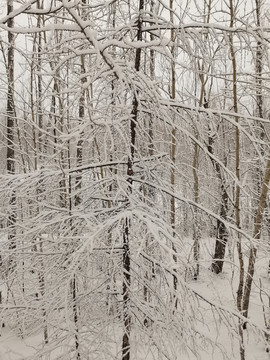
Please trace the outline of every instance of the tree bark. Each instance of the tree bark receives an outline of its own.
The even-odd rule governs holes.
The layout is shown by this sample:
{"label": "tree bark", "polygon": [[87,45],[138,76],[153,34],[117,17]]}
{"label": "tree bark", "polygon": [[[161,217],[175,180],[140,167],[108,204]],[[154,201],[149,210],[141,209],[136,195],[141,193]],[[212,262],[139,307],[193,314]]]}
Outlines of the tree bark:
{"label": "tree bark", "polygon": [[[14,133],[15,129],[14,88],[14,35],[10,30],[8,33],[8,42],[7,65],[8,88],[7,91],[7,172],[10,174],[15,174],[15,158]],[[16,232],[15,228],[16,220],[16,195],[13,189],[11,192],[9,203],[10,208],[8,218],[8,239],[9,249],[13,252],[16,248]],[[13,0],[7,0],[7,14],[9,15],[13,10]],[[11,270],[15,267],[15,262],[12,254],[9,260],[9,269]],[[14,22],[13,18],[9,18],[6,25],[10,28],[14,28]]]}
{"label": "tree bark", "polygon": [[[122,360],[130,360],[130,347],[131,325],[130,300],[131,274],[130,244],[130,222],[128,218],[126,218],[124,226],[123,241],[123,283],[122,287],[123,295],[123,308],[124,328],[124,332],[122,340]],[[129,195],[132,193],[132,189],[133,181],[132,177],[134,173],[133,164],[135,154],[136,134],[136,128],[138,120],[138,108],[139,102],[138,98],[139,94],[135,89],[132,105],[132,108],[130,124],[130,146],[127,170],[127,177]],[[142,26],[141,13],[144,8],[144,0],[140,0],[139,4],[137,26],[137,41],[142,41]],[[135,69],[137,73],[140,70],[141,58],[141,48],[137,48],[135,54]]]}
{"label": "tree bark", "polygon": [[[240,134],[238,126],[239,122],[239,119],[236,115],[235,120],[236,125],[235,130],[235,173],[237,181],[235,189],[235,222],[238,229],[241,229],[240,202],[240,188],[239,184],[240,180]],[[242,305],[241,303],[243,294],[244,272],[244,265],[242,248],[241,237],[240,233],[238,231],[237,236],[238,238],[237,245],[239,264],[239,281],[237,293],[237,307],[239,311],[242,311]],[[229,36],[229,42],[230,52],[232,63],[233,79],[233,109],[236,114],[238,113],[237,83],[237,76],[236,59],[234,46],[233,41],[233,36],[231,33]],[[243,333],[242,321],[239,321],[239,326],[238,326],[240,338],[240,354],[241,360],[245,360],[245,353]],[[233,4],[233,0],[230,0],[229,6],[230,8],[230,27],[232,28],[234,24],[235,18],[234,8]]]}
{"label": "tree bark", "polygon": [[[259,240],[261,236],[261,232],[264,212],[266,204],[266,198],[268,193],[268,189],[270,178],[270,153],[268,158],[266,168],[264,175],[259,201],[254,224],[254,230],[253,235],[254,239]],[[257,253],[257,248],[255,244],[251,244],[249,255],[249,260],[247,274],[244,286],[243,299],[242,307],[244,316],[247,317],[249,308],[250,296],[253,279],[255,268],[255,264]]]}
{"label": "tree bark", "polygon": [[[174,123],[174,119],[172,119],[171,143],[170,154],[172,166],[171,167],[171,183],[172,189],[174,192],[175,184],[175,176],[176,154],[176,128]],[[172,45],[170,50],[172,55],[171,66],[171,98],[173,101],[176,97],[176,85],[175,62],[175,47],[176,46]],[[170,202],[170,220],[172,229],[173,237],[175,237],[176,215],[176,209],[175,198],[171,195]],[[178,284],[177,276],[173,273],[173,282],[174,294],[173,299],[175,308],[177,308],[177,300],[176,295]],[[170,0],[170,21],[173,25],[174,21],[173,10],[174,1]],[[176,256],[177,251],[174,243],[172,243],[173,256],[173,260],[176,265],[177,262],[177,254]],[[171,42],[174,43],[174,29],[171,29]]]}
{"label": "tree bark", "polygon": [[[214,273],[219,274],[223,269],[226,247],[228,239],[228,232],[224,223],[224,222],[218,219],[217,222],[217,233],[216,237],[215,250],[212,264],[211,265],[211,269]],[[221,199],[219,215],[222,220],[223,218],[225,222],[227,218],[228,208],[228,203],[229,197],[226,189],[225,180],[222,174],[220,164],[211,157],[211,161],[214,167],[217,176],[220,182]],[[208,142],[208,149],[209,153],[214,154],[213,148],[213,144],[214,140],[212,137],[209,137]]]}

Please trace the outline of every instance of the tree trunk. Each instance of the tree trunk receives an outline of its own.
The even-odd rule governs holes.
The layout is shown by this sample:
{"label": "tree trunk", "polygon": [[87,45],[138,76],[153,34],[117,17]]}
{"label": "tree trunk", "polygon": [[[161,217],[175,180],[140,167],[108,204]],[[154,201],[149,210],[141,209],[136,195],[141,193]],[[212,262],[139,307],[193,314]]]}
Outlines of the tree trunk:
{"label": "tree trunk", "polygon": [[[171,133],[171,144],[170,155],[172,164],[171,169],[171,181],[172,191],[174,191],[175,185],[175,174],[176,152],[176,128],[174,124],[174,119],[172,119],[173,127]],[[175,57],[175,47],[176,46],[172,45],[170,50],[172,55],[171,66],[171,99],[175,100],[176,96],[176,90]],[[171,195],[170,204],[170,218],[173,235],[175,238],[176,215],[176,211],[175,198]],[[173,282],[174,294],[173,299],[175,308],[177,308],[177,300],[176,295],[178,284],[177,276],[174,273],[173,278]],[[170,0],[170,21],[173,25],[174,21],[173,10],[174,1]],[[177,262],[177,254],[176,256],[177,251],[174,243],[172,243],[173,256],[173,260],[176,265]],[[174,29],[171,29],[171,38],[172,44],[174,41]]]}
{"label": "tree trunk", "polygon": [[[81,55],[80,61],[81,59],[81,87],[80,91],[81,91],[79,102],[79,110],[78,108],[79,116],[79,124],[82,122],[85,116],[85,92],[84,85],[87,80],[85,76],[83,76],[85,73],[85,56]],[[77,165],[79,168],[82,164],[83,154],[83,134],[80,133],[80,137],[77,143],[76,156]],[[81,172],[79,172],[78,175],[75,180],[75,206],[78,206],[81,202],[81,197],[79,193],[80,188],[81,190],[81,185],[82,179]],[[82,17],[85,21],[86,17],[83,10],[83,12]],[[86,0],[82,0],[82,4],[86,5]]]}
{"label": "tree trunk", "polygon": [[[193,243],[193,250],[195,265],[194,275],[193,276],[194,280],[198,280],[197,279],[199,275],[199,268],[200,246],[200,225],[198,208],[196,206],[194,209],[194,216]],[[196,142],[194,145],[193,166],[192,165],[193,174],[194,186],[193,184],[194,195],[194,199],[195,203],[199,203],[199,185],[198,170],[199,162],[198,164],[199,158],[199,148]],[[196,134],[195,136],[198,141],[198,133],[196,128]]]}
{"label": "tree trunk", "polygon": [[[8,42],[7,65],[8,88],[7,93],[7,172],[10,174],[15,174],[15,162],[14,133],[15,129],[14,88],[14,35],[10,30],[8,33]],[[13,189],[11,192],[9,203],[10,208],[8,218],[8,239],[9,249],[13,252],[16,248],[16,232],[15,228],[16,220],[16,195]],[[7,16],[13,11],[13,0],[7,0]],[[15,265],[14,254],[11,254],[9,261],[9,269],[12,270]],[[9,18],[6,25],[10,28],[14,27],[14,22],[13,18]]]}
{"label": "tree trunk", "polygon": [[[155,271],[153,262],[150,262],[151,270],[147,268],[144,275],[144,285],[143,289],[144,297],[145,302],[150,302],[150,294],[148,282],[155,276]],[[154,117],[153,114],[150,114],[148,124],[148,141],[147,152],[151,158],[154,153],[154,147],[153,138],[154,138],[153,121]],[[155,54],[154,49],[151,48],[149,52],[150,52],[150,77],[153,82],[155,78]],[[144,191],[144,197],[146,201],[148,195],[154,202],[154,193],[152,187],[143,187]],[[154,8],[154,2],[155,1],[151,0],[150,5],[150,13],[153,14]],[[149,321],[147,315],[144,320],[144,324],[148,327]],[[154,35],[150,32],[150,41],[154,41]],[[145,249],[147,249],[148,245],[148,239],[146,239]],[[147,57],[144,61],[147,62]]]}
{"label": "tree trunk", "polygon": [[[217,233],[216,237],[215,250],[212,264],[211,265],[211,269],[214,273],[219,274],[223,269],[226,247],[228,239],[228,232],[224,223],[224,222],[218,219],[217,222]],[[220,182],[221,198],[220,209],[219,214],[220,218],[225,220],[226,222],[228,210],[228,203],[229,197],[226,189],[224,176],[223,178],[222,174],[220,164],[211,158],[212,163],[216,172],[216,174]],[[213,147],[214,138],[209,137],[208,142],[208,149],[209,153],[214,154]]]}
{"label": "tree trunk", "polygon": [[[123,291],[123,308],[124,330],[122,341],[122,360],[130,360],[130,347],[131,325],[130,300],[131,274],[130,245],[130,222],[128,218],[126,218],[124,226],[123,241],[123,283],[122,287]],[[138,99],[139,93],[135,90],[132,104],[132,108],[130,124],[130,152],[128,160],[127,173],[128,190],[131,195],[133,182],[132,176],[134,175],[133,164],[135,154],[136,134],[136,129],[138,118],[138,106],[139,104]],[[144,0],[140,0],[139,4],[137,26],[137,41],[142,41],[142,26],[141,13],[144,8]],[[141,59],[141,48],[137,48],[135,54],[135,69],[138,73],[140,69]]]}
{"label": "tree trunk", "polygon": [[[254,225],[254,230],[253,235],[254,239],[259,240],[261,236],[261,232],[264,212],[266,204],[266,199],[268,192],[268,187],[270,179],[270,158],[268,158],[262,186],[255,220]],[[255,268],[255,263],[257,252],[257,248],[251,244],[250,252],[249,257],[248,269],[245,282],[243,296],[243,304],[242,306],[243,310],[243,314],[246,318],[248,315],[249,303],[251,290]],[[268,156],[270,157],[270,153]]]}
{"label": "tree trunk", "polygon": [[[240,188],[239,184],[240,180],[240,135],[238,126],[239,122],[239,119],[236,115],[235,120],[236,125],[235,130],[235,172],[236,178],[238,182],[235,188],[235,222],[238,229],[242,228],[241,227],[240,206]],[[237,293],[237,305],[238,311],[242,311],[242,307],[241,303],[243,294],[244,266],[241,238],[239,231],[237,234],[238,239],[237,244],[238,255],[239,261],[239,281]],[[233,109],[236,114],[238,113],[237,83],[237,72],[235,51],[233,41],[233,36],[231,33],[229,36],[229,41],[230,53],[232,62],[233,80]],[[245,353],[242,322],[243,321],[239,320],[239,324],[240,346],[240,354],[241,360],[245,360]],[[230,27],[232,28],[234,24],[235,18],[233,0],[230,0]]]}

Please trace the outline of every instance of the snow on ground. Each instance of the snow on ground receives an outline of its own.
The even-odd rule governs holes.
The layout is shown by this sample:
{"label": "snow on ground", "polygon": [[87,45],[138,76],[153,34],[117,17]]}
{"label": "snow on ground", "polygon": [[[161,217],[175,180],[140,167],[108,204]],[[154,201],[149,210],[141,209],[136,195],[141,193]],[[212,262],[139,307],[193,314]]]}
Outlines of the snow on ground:
{"label": "snow on ground", "polygon": [[[237,255],[233,254],[227,255],[223,273],[218,275],[213,274],[209,269],[211,259],[211,255],[209,249],[213,249],[213,243],[206,242],[203,247],[201,262],[201,268],[199,280],[189,280],[190,287],[204,297],[226,308],[236,312],[236,295],[238,280],[238,272],[237,267],[232,265],[232,256],[236,265],[237,263]],[[196,354],[192,354],[192,351],[185,355],[181,354],[176,354],[172,360],[183,360],[194,359],[209,360],[213,359],[218,360],[222,360],[225,353],[229,359],[236,360],[240,360],[239,351],[239,340],[237,332],[232,332],[225,324],[226,320],[222,319],[223,313],[220,313],[220,316],[214,317],[210,307],[202,303],[200,311],[204,314],[204,323],[199,324],[198,327],[202,333],[206,332],[208,336],[212,338],[213,343],[221,343],[222,347],[216,346],[207,346]],[[255,280],[251,297],[250,312],[249,314],[251,321],[260,327],[264,327],[264,322],[262,300],[264,301],[268,318],[269,316],[269,310],[270,280],[267,275],[268,265],[268,258],[261,253],[258,257]],[[35,353],[41,342],[42,334],[35,334],[23,340],[17,335],[7,326],[1,330],[0,345],[0,360],[21,360],[30,358],[34,360]],[[270,353],[265,352],[265,344],[248,325],[248,330],[245,331],[246,360],[270,360]],[[156,350],[149,349],[145,353],[143,345],[136,350],[136,358],[131,357],[132,360],[165,360],[165,357]],[[115,359],[121,359],[121,351],[114,346],[111,351],[118,354]],[[44,360],[54,360],[55,354],[48,357],[44,357]],[[264,292],[260,292],[259,285],[262,284]],[[115,339],[116,343],[121,336],[116,334]],[[116,333],[119,333],[119,329],[116,329]],[[237,325],[237,318],[235,322]]]}
{"label": "snow on ground", "polygon": [[24,340],[15,335],[9,328],[5,328],[1,330],[0,347],[0,360],[21,360],[26,358],[35,354],[35,346],[37,346],[40,340],[40,335],[37,335]]}

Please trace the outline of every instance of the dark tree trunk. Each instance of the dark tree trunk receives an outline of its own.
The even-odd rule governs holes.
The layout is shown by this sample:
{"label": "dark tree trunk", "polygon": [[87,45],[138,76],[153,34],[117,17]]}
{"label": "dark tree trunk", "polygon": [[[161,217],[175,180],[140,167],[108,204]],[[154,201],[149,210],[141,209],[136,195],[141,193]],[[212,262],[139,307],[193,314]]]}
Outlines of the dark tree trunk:
{"label": "dark tree trunk", "polygon": [[124,230],[123,249],[123,268],[124,272],[123,291],[123,306],[124,328],[124,332],[122,342],[122,360],[130,360],[130,345],[131,323],[131,317],[129,309],[130,305],[130,292],[129,294],[131,282],[130,267],[130,263],[129,232],[129,221],[127,218],[126,221]]}
{"label": "dark tree trunk", "polygon": [[[212,271],[216,273],[217,274],[223,271],[224,260],[228,238],[228,232],[226,227],[223,221],[220,221],[218,218],[217,223],[217,235],[215,247],[215,251],[212,264],[211,267]],[[228,209],[228,195],[223,182],[221,174],[220,173],[221,182],[222,180],[221,187],[221,193],[222,191],[221,200],[221,204],[219,216],[226,221]]]}
{"label": "dark tree trunk", "polygon": [[[228,233],[224,222],[218,219],[217,222],[217,230],[214,256],[213,257],[213,261],[211,265],[211,269],[214,273],[218,274],[223,271],[224,260],[228,238]],[[222,171],[219,163],[212,158],[211,159],[212,163],[216,172],[218,178],[220,182],[221,198],[221,202],[219,214],[220,218],[225,220],[226,222],[228,210],[228,203],[229,197],[226,188],[224,179],[222,175]],[[209,137],[208,142],[208,150],[210,154],[214,155],[213,146],[214,141],[213,137]]]}
{"label": "dark tree trunk", "polygon": [[[7,172],[10,174],[15,174],[15,160],[14,137],[15,120],[14,97],[14,35],[10,30],[8,33],[8,42],[7,65],[8,88],[7,101]],[[16,249],[15,233],[16,215],[16,195],[13,189],[10,196],[9,204],[8,227],[8,238],[9,248],[12,252],[12,250]],[[13,0],[7,0],[7,14],[10,14],[13,10]],[[8,27],[11,28],[14,26],[14,22],[13,18],[9,18],[7,22]],[[15,265],[14,259],[10,256],[9,264],[9,268],[13,269]]]}
{"label": "dark tree trunk", "polygon": [[[130,244],[130,226],[129,219],[125,220],[123,239],[123,306],[124,328],[124,332],[122,340],[122,360],[130,360],[130,346],[131,324],[130,301],[131,273]],[[135,153],[136,133],[136,129],[138,118],[138,104],[139,106],[138,98],[139,94],[137,90],[134,94],[132,108],[130,126],[130,152],[127,167],[127,181],[129,185],[129,194],[131,194],[133,181],[132,177],[134,172],[133,168],[133,164]],[[137,41],[142,41],[142,27],[141,12],[144,7],[144,0],[140,0],[139,5],[137,27]],[[138,73],[140,69],[141,57],[141,48],[137,48],[135,55],[135,69]]]}

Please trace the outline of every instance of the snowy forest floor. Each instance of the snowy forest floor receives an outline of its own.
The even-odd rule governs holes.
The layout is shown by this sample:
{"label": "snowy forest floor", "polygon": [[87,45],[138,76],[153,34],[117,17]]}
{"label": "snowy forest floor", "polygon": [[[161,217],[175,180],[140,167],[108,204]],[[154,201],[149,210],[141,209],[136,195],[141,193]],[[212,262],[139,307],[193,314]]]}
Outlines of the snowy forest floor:
{"label": "snowy forest floor", "polygon": [[[224,355],[228,358],[234,360],[240,359],[239,350],[239,335],[226,321],[226,312],[236,313],[236,295],[239,277],[237,266],[237,257],[236,250],[227,250],[226,260],[222,274],[217,275],[208,270],[211,263],[211,253],[215,239],[208,239],[201,245],[200,275],[196,282],[186,273],[186,280],[192,289],[206,299],[220,306],[221,310],[219,314],[214,314],[210,306],[203,300],[198,302],[198,310],[203,316],[203,321],[198,324],[198,329],[212,339],[212,345],[202,346],[199,352],[192,353],[192,349],[186,353],[171,355],[173,360],[183,360],[194,359],[208,360],[212,359],[219,360],[224,359]],[[249,316],[253,324],[262,329],[265,325],[265,319],[269,319],[269,308],[270,280],[267,274],[268,266],[268,257],[263,253],[259,253],[256,265],[256,270],[251,297]],[[42,334],[36,333],[23,339],[18,336],[8,323],[1,329],[0,346],[0,360],[12,360],[35,359],[35,354],[42,341]],[[248,325],[247,330],[244,331],[246,360],[270,360],[270,354],[266,352],[266,348],[264,338]],[[145,351],[142,344],[138,347],[133,339],[133,346],[138,348],[135,356],[131,356],[131,360],[165,360],[165,356],[155,351]],[[112,344],[111,352],[118,355],[109,358],[120,360],[121,356],[121,331],[116,324],[115,329],[111,328],[107,331],[114,331],[115,344]],[[66,351],[60,345],[58,349],[43,357],[46,360],[54,360],[61,352]],[[133,335],[136,339],[136,328],[134,327]],[[187,249],[191,241],[186,241]],[[237,317],[233,320],[237,325]],[[234,315],[229,315],[232,320]]]}

